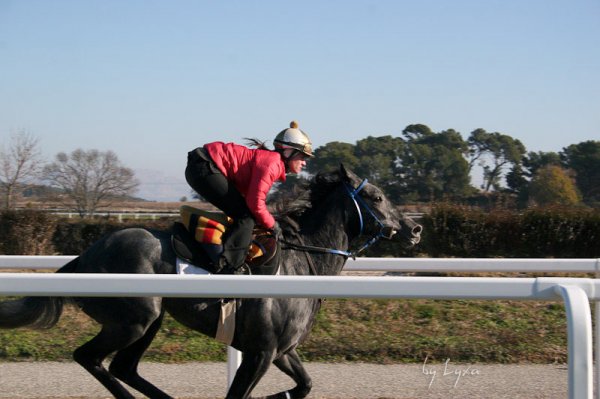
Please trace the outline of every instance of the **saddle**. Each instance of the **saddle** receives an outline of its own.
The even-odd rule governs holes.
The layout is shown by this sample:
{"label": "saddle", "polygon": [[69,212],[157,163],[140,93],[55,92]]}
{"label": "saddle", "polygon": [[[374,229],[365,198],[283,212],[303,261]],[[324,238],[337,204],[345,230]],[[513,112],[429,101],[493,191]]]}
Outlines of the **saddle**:
{"label": "saddle", "polygon": [[[177,256],[192,264],[203,268],[212,273],[216,270],[215,266],[223,250],[222,237],[232,220],[220,212],[213,212],[185,205],[180,208],[181,222],[174,222],[172,229],[172,246]],[[277,270],[279,257],[279,244],[270,231],[259,227],[253,230],[253,238],[249,248],[246,260],[252,274],[275,274]]]}

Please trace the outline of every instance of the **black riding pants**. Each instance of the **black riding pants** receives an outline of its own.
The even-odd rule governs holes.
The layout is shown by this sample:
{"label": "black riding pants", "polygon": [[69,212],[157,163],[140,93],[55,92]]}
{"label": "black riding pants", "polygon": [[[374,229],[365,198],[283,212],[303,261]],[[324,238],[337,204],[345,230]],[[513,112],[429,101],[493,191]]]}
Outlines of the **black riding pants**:
{"label": "black riding pants", "polygon": [[243,264],[252,238],[252,232],[255,225],[255,220],[248,207],[244,198],[235,187],[219,170],[205,153],[195,150],[188,153],[188,161],[185,173],[186,180],[191,187],[206,200],[221,210],[233,220],[233,224],[228,227],[222,239],[224,250],[219,261],[219,266],[237,268]]}

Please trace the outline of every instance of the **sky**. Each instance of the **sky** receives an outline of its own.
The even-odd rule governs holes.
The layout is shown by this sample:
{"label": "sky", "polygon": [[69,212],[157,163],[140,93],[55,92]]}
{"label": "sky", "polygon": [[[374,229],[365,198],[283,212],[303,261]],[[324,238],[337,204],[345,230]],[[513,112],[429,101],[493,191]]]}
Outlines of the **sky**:
{"label": "sky", "polygon": [[368,136],[399,135],[408,124],[425,123],[435,132],[455,128],[466,139],[475,128],[506,134],[522,141],[528,151],[559,151],[564,147],[587,140],[600,140],[600,0],[382,0],[282,1],[0,0],[0,144],[7,143],[11,134],[24,130],[39,138],[45,160],[52,161],[57,153],[83,149],[113,150],[124,165],[133,169],[142,183],[137,196],[152,200],[175,201],[191,192],[183,177],[187,152],[212,140],[242,142],[246,136],[270,140],[295,119],[317,147],[333,141],[354,142]]}

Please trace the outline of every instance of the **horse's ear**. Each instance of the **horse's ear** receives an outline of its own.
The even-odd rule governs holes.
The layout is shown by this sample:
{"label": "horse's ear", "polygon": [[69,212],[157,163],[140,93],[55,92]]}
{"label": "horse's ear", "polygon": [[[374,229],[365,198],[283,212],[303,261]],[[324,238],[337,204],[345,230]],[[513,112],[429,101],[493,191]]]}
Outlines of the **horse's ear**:
{"label": "horse's ear", "polygon": [[346,168],[343,164],[340,164],[340,174],[342,178],[342,180],[355,186],[360,183],[361,179],[350,170]]}

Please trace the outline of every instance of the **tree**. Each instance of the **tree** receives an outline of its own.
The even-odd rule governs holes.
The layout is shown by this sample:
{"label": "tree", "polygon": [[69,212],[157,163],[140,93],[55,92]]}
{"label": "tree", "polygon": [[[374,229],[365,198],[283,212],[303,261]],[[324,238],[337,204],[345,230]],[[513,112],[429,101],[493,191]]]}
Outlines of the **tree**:
{"label": "tree", "polygon": [[554,152],[545,152],[539,151],[537,152],[530,152],[525,155],[520,163],[514,163],[511,169],[506,175],[505,179],[509,192],[516,194],[520,205],[526,205],[529,197],[529,188],[531,180],[538,170],[546,166],[552,165],[560,167],[562,164],[558,153]]}
{"label": "tree", "polygon": [[539,205],[574,205],[580,202],[581,198],[576,188],[573,178],[569,176],[568,172],[559,166],[549,164],[538,169],[531,182],[529,190],[529,198],[532,203]]}
{"label": "tree", "polygon": [[0,149],[0,186],[3,190],[5,199],[4,202],[4,207],[9,210],[12,206],[12,199],[15,189],[21,185],[26,185],[32,182],[38,176],[41,169],[42,160],[39,148],[39,140],[30,133],[25,131],[21,131],[12,135],[7,149],[3,145]]}
{"label": "tree", "polygon": [[367,138],[358,140],[354,148],[354,154],[358,161],[354,171],[358,175],[364,178],[368,178],[370,182],[377,185],[385,191],[391,186],[397,183],[396,171],[398,167],[400,159],[404,150],[404,141],[400,138],[395,138],[389,135],[377,137],[369,136]]}
{"label": "tree", "polygon": [[527,171],[527,176],[531,178],[534,176],[537,170],[545,166],[550,165],[560,166],[562,165],[560,157],[558,153],[554,152],[545,152],[539,151],[537,152],[529,152],[523,159],[523,166]]}
{"label": "tree", "polygon": [[344,163],[345,166],[352,170],[354,170],[358,164],[358,160],[354,153],[354,145],[349,143],[335,141],[329,143],[314,150],[315,157],[311,159],[307,162],[307,169],[310,174],[315,174],[321,171],[329,171],[339,169],[340,163]]}
{"label": "tree", "polygon": [[505,179],[507,184],[508,190],[510,192],[518,194],[522,193],[526,191],[529,183],[528,179],[526,177],[526,173],[523,168],[522,164],[515,164],[511,169],[506,175]]}
{"label": "tree", "polygon": [[421,124],[411,124],[406,127],[402,132],[403,136],[405,137],[406,141],[412,141],[419,140],[425,137],[431,136],[435,134],[427,125]]}
{"label": "tree", "polygon": [[398,179],[402,198],[406,200],[416,200],[425,201],[436,200],[448,197],[458,197],[466,195],[471,191],[468,163],[464,157],[469,149],[459,133],[451,129],[434,134],[426,125],[410,125],[402,132],[406,139],[405,150],[400,161],[400,175]]}
{"label": "tree", "polygon": [[399,159],[403,151],[404,143],[402,139],[387,135],[378,137],[369,136],[358,141],[354,144],[339,142],[331,142],[315,150],[315,157],[308,162],[308,171],[314,174],[321,171],[332,170],[338,170],[341,163],[363,178],[368,178],[370,182],[379,186],[390,197],[397,181],[396,171]]}
{"label": "tree", "polygon": [[360,140],[354,145],[348,143],[332,142],[315,150],[315,159],[309,160],[308,169],[312,174],[322,170],[338,169],[340,162],[354,170],[357,174],[382,188],[388,197],[398,202],[404,202],[417,200],[426,201],[448,197],[457,197],[468,194],[472,191],[465,155],[469,149],[459,133],[451,129],[435,134],[427,125],[415,124],[406,127],[403,132],[405,139],[388,135],[376,137],[370,136]]}
{"label": "tree", "polygon": [[483,163],[482,157],[488,152],[489,145],[487,143],[489,139],[489,134],[483,129],[479,128],[472,132],[468,139],[469,151],[469,172],[471,172],[476,163],[479,161],[479,163]]}
{"label": "tree", "polygon": [[[526,151],[525,147],[519,140],[497,132],[489,133],[482,129],[477,129],[471,133],[468,140],[469,148],[469,171],[477,161],[484,168],[484,183],[483,187],[486,192],[489,192],[491,188],[499,189],[501,185],[501,180],[503,172],[505,166],[519,164]],[[491,165],[488,165],[484,159],[491,158]]]}
{"label": "tree", "polygon": [[578,144],[574,144],[564,148],[560,155],[564,165],[576,173],[576,182],[585,202],[590,204],[595,203],[600,203],[600,141],[589,140]]}
{"label": "tree", "polygon": [[77,149],[69,155],[63,152],[56,155],[55,161],[44,168],[45,179],[53,186],[63,190],[67,198],[74,202],[74,207],[81,217],[90,216],[100,207],[110,205],[110,200],[116,197],[133,194],[139,183],[135,178],[132,170],[122,166],[116,154],[112,151],[102,152],[95,150],[87,150]]}

